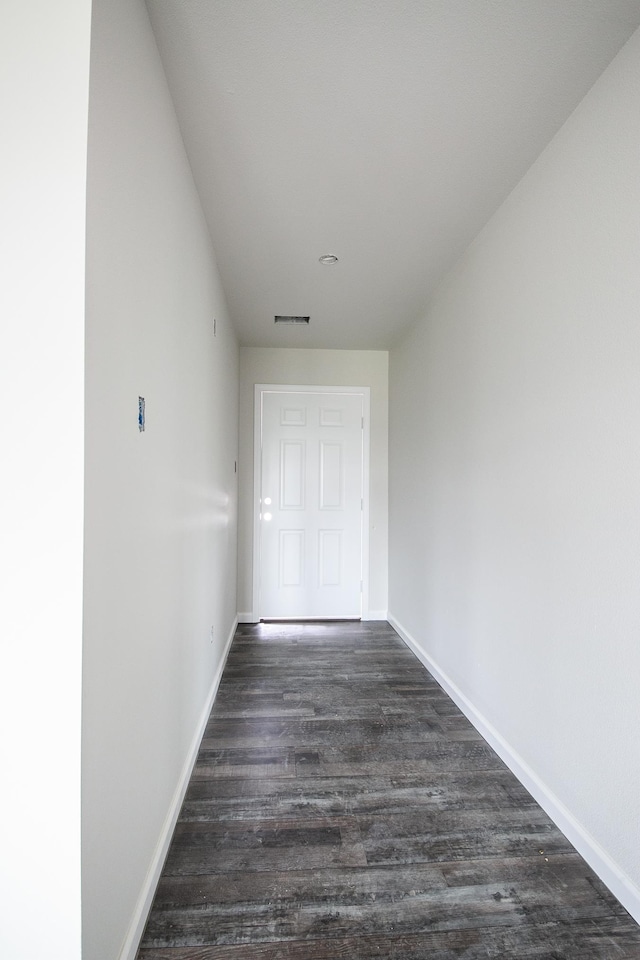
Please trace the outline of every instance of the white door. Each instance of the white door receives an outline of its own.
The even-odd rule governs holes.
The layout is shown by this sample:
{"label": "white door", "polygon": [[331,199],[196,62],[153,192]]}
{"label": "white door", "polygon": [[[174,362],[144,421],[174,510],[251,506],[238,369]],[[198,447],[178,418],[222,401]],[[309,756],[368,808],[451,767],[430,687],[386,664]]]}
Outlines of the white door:
{"label": "white door", "polygon": [[261,402],[259,538],[259,618],[360,618],[362,604],[363,472],[363,393],[291,392],[261,387]]}

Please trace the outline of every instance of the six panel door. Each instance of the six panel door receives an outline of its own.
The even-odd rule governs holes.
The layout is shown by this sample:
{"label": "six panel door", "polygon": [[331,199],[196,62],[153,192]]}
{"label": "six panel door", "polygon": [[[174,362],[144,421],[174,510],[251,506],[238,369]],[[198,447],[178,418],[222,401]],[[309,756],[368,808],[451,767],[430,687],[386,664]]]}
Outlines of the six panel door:
{"label": "six panel door", "polygon": [[263,392],[261,420],[260,618],[359,618],[361,614],[363,455],[363,398],[361,394]]}

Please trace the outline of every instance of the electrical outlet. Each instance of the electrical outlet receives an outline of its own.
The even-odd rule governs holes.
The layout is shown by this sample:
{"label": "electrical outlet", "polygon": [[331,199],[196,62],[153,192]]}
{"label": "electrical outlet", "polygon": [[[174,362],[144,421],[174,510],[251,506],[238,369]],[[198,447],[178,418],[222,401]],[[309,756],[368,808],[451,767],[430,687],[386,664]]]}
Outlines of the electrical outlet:
{"label": "electrical outlet", "polygon": [[214,628],[215,627],[211,626],[210,633],[210,641],[212,645],[214,642]]}
{"label": "electrical outlet", "polygon": [[215,317],[213,319],[213,334],[215,338],[217,335],[217,321]]}

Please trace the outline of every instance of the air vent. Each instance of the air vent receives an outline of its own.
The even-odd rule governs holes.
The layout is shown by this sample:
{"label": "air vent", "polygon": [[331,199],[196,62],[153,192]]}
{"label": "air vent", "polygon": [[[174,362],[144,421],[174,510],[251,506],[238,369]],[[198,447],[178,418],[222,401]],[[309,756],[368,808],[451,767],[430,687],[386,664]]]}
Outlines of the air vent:
{"label": "air vent", "polygon": [[292,316],[276,315],[273,320],[277,324],[293,324],[298,325],[309,324],[310,320],[310,316]]}

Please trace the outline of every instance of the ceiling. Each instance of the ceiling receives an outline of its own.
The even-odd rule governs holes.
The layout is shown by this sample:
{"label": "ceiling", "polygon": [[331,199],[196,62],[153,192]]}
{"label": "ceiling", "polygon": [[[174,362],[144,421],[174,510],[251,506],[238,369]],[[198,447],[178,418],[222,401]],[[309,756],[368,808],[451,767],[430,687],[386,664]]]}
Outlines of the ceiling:
{"label": "ceiling", "polygon": [[[424,310],[442,274],[456,260],[530,166],[640,22],[639,0],[146,0],[212,239],[227,300],[241,343],[249,345],[373,349],[386,349]],[[310,315],[309,327],[275,326],[274,314]],[[329,253],[339,256],[337,265],[322,265],[317,258]]]}

